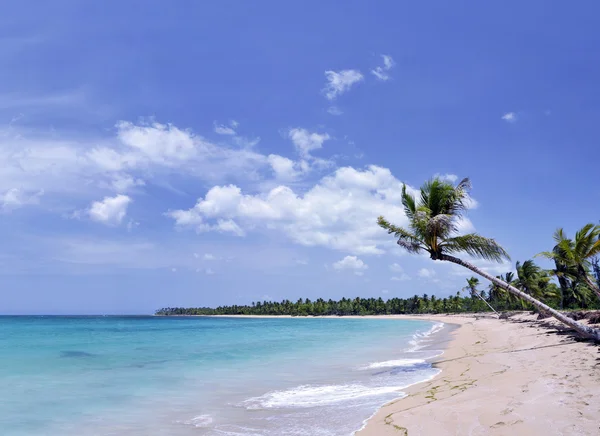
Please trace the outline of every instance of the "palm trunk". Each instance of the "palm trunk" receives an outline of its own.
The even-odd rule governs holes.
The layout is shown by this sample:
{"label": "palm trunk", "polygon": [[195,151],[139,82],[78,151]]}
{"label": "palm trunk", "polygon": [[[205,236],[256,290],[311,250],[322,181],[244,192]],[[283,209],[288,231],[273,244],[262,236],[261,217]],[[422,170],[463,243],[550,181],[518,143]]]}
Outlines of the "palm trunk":
{"label": "palm trunk", "polygon": [[600,330],[584,325],[576,321],[527,294],[489,274],[470,263],[461,259],[448,255],[443,254],[439,256],[439,260],[448,261],[457,264],[466,268],[489,280],[498,286],[526,301],[527,301],[539,309],[548,312],[555,318],[577,331],[581,335],[585,337],[600,341]]}
{"label": "palm trunk", "polygon": [[481,296],[482,295],[474,291],[474,294],[482,300],[495,314],[499,316],[498,312]]}

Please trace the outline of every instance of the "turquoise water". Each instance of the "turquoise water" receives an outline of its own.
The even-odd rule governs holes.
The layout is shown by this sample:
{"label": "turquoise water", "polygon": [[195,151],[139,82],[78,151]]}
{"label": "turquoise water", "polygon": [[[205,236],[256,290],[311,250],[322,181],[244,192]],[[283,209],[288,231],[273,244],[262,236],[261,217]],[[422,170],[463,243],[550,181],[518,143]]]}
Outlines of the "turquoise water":
{"label": "turquoise water", "polygon": [[404,386],[432,377],[436,372],[426,360],[440,352],[421,348],[429,333],[440,327],[425,321],[350,319],[255,318],[69,317],[0,317],[0,428],[3,435],[351,435],[383,403],[399,396]]}

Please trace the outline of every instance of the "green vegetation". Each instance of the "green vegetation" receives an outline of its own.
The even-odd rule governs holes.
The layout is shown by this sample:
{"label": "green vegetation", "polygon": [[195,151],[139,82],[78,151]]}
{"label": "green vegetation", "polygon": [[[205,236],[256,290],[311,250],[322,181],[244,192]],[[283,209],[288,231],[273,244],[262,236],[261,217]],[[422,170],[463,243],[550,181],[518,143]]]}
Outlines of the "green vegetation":
{"label": "green vegetation", "polygon": [[[576,321],[557,309],[600,308],[600,268],[597,256],[600,255],[600,226],[591,224],[584,226],[571,241],[561,228],[554,233],[555,245],[552,251],[538,254],[554,261],[555,268],[547,272],[531,260],[516,263],[516,276],[512,271],[495,277],[471,263],[455,256],[458,252],[477,258],[499,262],[509,258],[508,253],[493,239],[474,233],[460,234],[459,227],[471,200],[468,194],[470,187],[469,179],[463,179],[456,186],[436,178],[422,185],[417,199],[403,185],[402,200],[405,214],[409,221],[408,229],[394,225],[380,215],[378,225],[395,237],[399,246],[413,254],[428,253],[431,260],[451,262],[466,268],[490,281],[487,293],[478,289],[479,279],[470,277],[464,289],[471,295],[462,297],[458,291],[455,296],[440,299],[426,294],[405,299],[393,298],[385,301],[381,298],[329,300],[322,299],[274,302],[266,301],[245,305],[223,306],[215,308],[164,308],[157,311],[157,315],[287,315],[297,316],[450,313],[532,309],[552,316],[574,329],[584,337],[600,340],[600,331]],[[551,280],[554,276],[558,281],[558,286]]]}
{"label": "green vegetation", "polygon": [[[450,262],[464,267],[489,280],[499,288],[511,293],[540,311],[549,314],[575,330],[584,337],[600,340],[600,331],[578,322],[551,307],[537,298],[531,291],[536,290],[545,293],[549,290],[542,289],[543,278],[540,269],[531,262],[522,265],[518,264],[518,282],[522,289],[493,276],[474,264],[454,256],[458,253],[466,254],[472,257],[499,262],[509,257],[506,251],[493,239],[484,237],[475,233],[459,234],[459,226],[470,203],[468,192],[470,188],[470,179],[463,179],[455,186],[438,178],[427,182],[421,187],[418,199],[407,191],[406,184],[402,190],[402,202],[409,225],[408,229],[391,224],[382,215],[378,219],[378,224],[397,239],[397,244],[412,254],[428,253],[432,260]],[[575,240],[568,239],[560,229],[555,236],[557,245],[553,251],[541,254],[558,260],[566,269],[565,277],[579,280],[600,297],[600,291],[590,278],[589,270],[591,258],[600,253],[600,227],[588,223],[576,236]]]}
{"label": "green vegetation", "polygon": [[[201,307],[195,308],[170,307],[157,310],[156,315],[280,315],[303,316],[328,316],[407,314],[427,314],[481,312],[492,311],[491,307],[501,311],[532,309],[532,306],[504,291],[494,284],[489,285],[488,291],[478,289],[479,280],[473,277],[467,280],[467,285],[462,291],[468,291],[469,295],[461,296],[460,292],[445,298],[438,298],[434,295],[415,295],[409,298],[393,298],[386,300],[379,298],[344,298],[338,301],[319,299],[312,301],[308,299],[299,299],[295,302],[288,300],[277,302],[270,301],[254,302],[250,305],[220,306],[216,308]],[[552,283],[546,285],[546,280],[550,281],[550,274],[539,269],[540,278],[534,282],[528,275],[520,279],[511,279],[512,273],[505,274],[516,287],[528,286],[527,292],[533,292],[553,307],[558,307],[561,301],[557,286]],[[596,308],[600,309],[600,301],[596,300],[587,305],[573,304],[567,309]]]}

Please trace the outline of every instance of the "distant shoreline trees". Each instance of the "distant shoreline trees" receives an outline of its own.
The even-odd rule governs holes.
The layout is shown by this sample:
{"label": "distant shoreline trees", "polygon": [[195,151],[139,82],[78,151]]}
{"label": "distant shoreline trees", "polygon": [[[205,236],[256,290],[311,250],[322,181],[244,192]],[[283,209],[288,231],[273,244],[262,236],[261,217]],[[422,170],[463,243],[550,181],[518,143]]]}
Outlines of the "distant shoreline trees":
{"label": "distant shoreline trees", "polygon": [[[492,312],[487,303],[498,311],[524,310],[532,307],[492,284],[487,291],[478,292],[482,299],[471,296],[461,296],[458,291],[455,295],[442,298],[438,298],[434,295],[430,296],[426,294],[413,296],[408,298],[392,298],[385,300],[381,298],[344,298],[340,300],[308,299],[299,299],[295,301],[285,300],[279,302],[271,301],[254,302],[250,305],[240,305],[220,306],[215,308],[205,307],[168,307],[157,310],[155,314],[161,316],[220,315],[271,315],[316,316],[385,315],[406,314],[434,314],[478,312]],[[552,294],[551,299],[546,301],[550,306],[558,307],[560,303],[560,296]],[[564,309],[581,309],[576,300],[569,300],[574,303]],[[600,304],[595,303],[584,307],[589,309],[600,308]],[[509,272],[509,280],[513,276]]]}

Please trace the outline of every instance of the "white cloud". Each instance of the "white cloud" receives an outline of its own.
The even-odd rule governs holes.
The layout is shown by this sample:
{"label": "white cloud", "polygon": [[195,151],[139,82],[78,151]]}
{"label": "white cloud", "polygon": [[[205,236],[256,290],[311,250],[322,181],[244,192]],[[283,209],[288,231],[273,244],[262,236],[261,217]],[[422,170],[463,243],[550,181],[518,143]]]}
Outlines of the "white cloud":
{"label": "white cloud", "polygon": [[216,260],[216,258],[213,254],[207,253],[205,255],[204,253],[203,259],[206,260]]}
{"label": "white cloud", "polygon": [[400,273],[404,272],[404,270],[398,263],[394,263],[389,266],[390,270],[394,272],[398,272]]}
{"label": "white cloud", "polygon": [[336,262],[332,265],[334,269],[339,271],[342,270],[351,270],[357,275],[363,275],[364,271],[369,267],[360,259],[355,256],[347,256],[342,259]]}
{"label": "white cloud", "polygon": [[338,116],[343,114],[343,110],[342,112],[337,106],[330,106],[327,110],[328,113],[332,115]]}
{"label": "white cloud", "polygon": [[0,195],[0,210],[7,211],[7,212],[28,205],[32,205],[39,204],[41,196],[45,193],[43,190],[33,192],[29,191],[25,191],[17,188],[12,188]]}
{"label": "white cloud", "polygon": [[268,155],[268,161],[272,169],[276,179],[282,181],[291,181],[296,179],[304,172],[305,164],[303,167],[302,162],[297,162],[292,160],[275,154]]}
{"label": "white cloud", "polygon": [[238,121],[232,120],[229,123],[229,125],[217,124],[217,122],[214,122],[214,132],[221,135],[236,135],[236,130],[235,130],[239,125]]}
{"label": "white cloud", "polygon": [[505,114],[500,118],[510,123],[513,123],[517,121],[517,116],[515,112],[509,112]]}
{"label": "white cloud", "polygon": [[407,281],[411,280],[411,277],[404,273],[403,273],[398,276],[394,276],[389,280],[396,281]]}
{"label": "white cloud", "polygon": [[390,292],[386,289],[384,289],[380,292],[383,294],[387,294]]}
{"label": "white cloud", "polygon": [[444,174],[437,173],[433,176],[447,182],[454,183],[456,183],[458,179],[458,177],[457,175],[448,173]]}
{"label": "white cloud", "polygon": [[370,72],[381,81],[387,81],[390,77],[388,72],[392,69],[395,64],[391,56],[386,55],[382,55],[383,65],[377,67]]}
{"label": "white cloud", "polygon": [[204,269],[206,270],[204,271],[206,275],[214,275],[215,273],[215,271],[210,268],[206,268],[208,269]]}
{"label": "white cloud", "polygon": [[325,74],[327,81],[326,86],[323,90],[328,100],[334,100],[337,96],[342,94],[349,90],[351,86],[363,80],[364,78],[360,71],[356,70],[342,70],[337,72],[329,70],[325,72]]}
{"label": "white cloud", "polygon": [[305,129],[301,128],[294,128],[289,131],[289,138],[291,139],[300,155],[304,157],[309,157],[311,151],[322,148],[324,142],[330,139],[330,136],[326,133],[322,134],[316,133],[312,133]]}
{"label": "white cloud", "polygon": [[145,177],[153,177],[152,183],[163,181],[172,174],[197,178],[213,183],[219,183],[226,179],[243,180],[262,177],[260,171],[269,166],[267,156],[239,146],[234,139],[232,146],[212,144],[189,130],[183,130],[171,125],[156,123],[142,123],[138,124],[122,121],[116,124],[115,136],[106,138],[87,137],[75,138],[65,133],[64,137],[70,139],[60,139],[59,133],[43,133],[11,127],[7,131],[0,130],[0,193],[18,186],[22,192],[37,192],[43,189],[46,197],[52,198],[58,195],[71,199],[80,194],[93,198],[111,191],[121,193],[143,186]]}
{"label": "white cloud", "polygon": [[233,129],[229,127],[222,125],[215,125],[214,129],[215,133],[222,135],[235,135],[237,132]]}
{"label": "white cloud", "polygon": [[214,186],[192,209],[171,211],[166,214],[174,219],[177,226],[195,228],[198,232],[215,231],[224,231],[218,220],[228,220],[237,230],[234,234],[241,235],[248,231],[280,231],[296,243],[307,246],[323,246],[356,254],[383,254],[383,245],[394,246],[393,240],[375,224],[377,216],[382,215],[399,225],[407,225],[400,199],[402,183],[394,177],[388,169],[372,166],[363,171],[348,167],[340,168],[333,175],[325,177],[302,195],[285,186],[279,186],[267,192],[253,195],[245,194],[236,185]]}
{"label": "white cloud", "polygon": [[421,268],[417,273],[419,277],[428,279],[432,279],[436,276],[436,272],[432,269],[425,268]]}
{"label": "white cloud", "polygon": [[132,177],[131,175],[125,174],[116,174],[113,178],[111,185],[114,190],[118,193],[122,193],[127,192],[131,190],[136,187],[140,187],[145,185],[144,180],[137,178]]}
{"label": "white cloud", "polygon": [[98,222],[109,225],[117,225],[121,223],[126,214],[128,205],[131,201],[130,197],[120,194],[113,197],[106,197],[101,201],[93,202],[88,212],[91,219]]}

